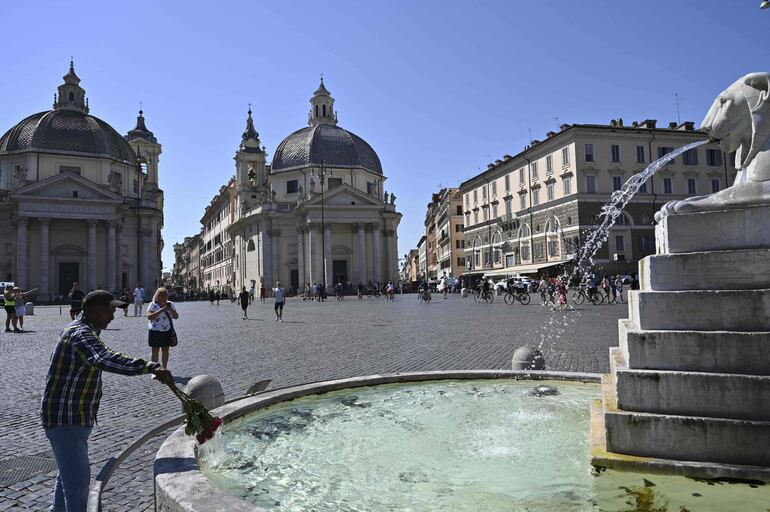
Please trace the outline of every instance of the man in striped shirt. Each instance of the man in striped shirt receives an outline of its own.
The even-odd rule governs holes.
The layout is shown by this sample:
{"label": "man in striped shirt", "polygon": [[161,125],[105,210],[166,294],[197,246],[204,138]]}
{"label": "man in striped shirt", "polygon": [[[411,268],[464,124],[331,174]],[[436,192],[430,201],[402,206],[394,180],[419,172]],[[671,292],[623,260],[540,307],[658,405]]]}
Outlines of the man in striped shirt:
{"label": "man in striped shirt", "polygon": [[96,421],[101,393],[101,372],[106,371],[126,375],[153,374],[162,383],[173,383],[172,374],[159,364],[120,354],[106,347],[98,335],[113,320],[116,307],[125,305],[105,290],[96,290],[87,294],[83,301],[83,312],[64,329],[53,352],[42,401],[41,420],[47,436],[51,444],[59,471],[55,484],[54,499],[50,512],[84,512],[86,508],[90,478],[90,467],[88,457],[88,438]]}

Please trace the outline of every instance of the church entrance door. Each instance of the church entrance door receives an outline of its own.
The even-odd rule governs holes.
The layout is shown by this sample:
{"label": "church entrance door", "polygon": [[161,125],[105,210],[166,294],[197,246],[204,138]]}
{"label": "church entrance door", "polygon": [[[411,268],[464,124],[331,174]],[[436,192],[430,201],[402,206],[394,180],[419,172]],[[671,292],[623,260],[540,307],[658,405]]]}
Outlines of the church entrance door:
{"label": "church entrance door", "polygon": [[333,260],[333,271],[334,279],[333,284],[335,285],[339,282],[346,283],[348,279],[347,260]]}
{"label": "church entrance door", "polygon": [[79,263],[74,262],[59,262],[59,295],[66,297],[69,293],[74,282],[79,282]]}
{"label": "church entrance door", "polygon": [[290,269],[290,285],[296,293],[299,293],[299,274],[298,270],[296,270],[292,269],[291,271]]}

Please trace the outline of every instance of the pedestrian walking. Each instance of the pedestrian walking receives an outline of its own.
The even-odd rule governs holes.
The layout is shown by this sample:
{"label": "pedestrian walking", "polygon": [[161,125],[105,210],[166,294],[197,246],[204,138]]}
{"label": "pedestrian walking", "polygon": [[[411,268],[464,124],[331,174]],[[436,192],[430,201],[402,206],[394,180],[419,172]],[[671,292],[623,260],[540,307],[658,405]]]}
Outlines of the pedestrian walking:
{"label": "pedestrian walking", "polygon": [[622,294],[623,290],[623,280],[621,275],[617,275],[615,279],[614,285],[615,289],[615,301],[619,300],[622,304],[624,302]]}
{"label": "pedestrian walking", "polygon": [[83,291],[79,289],[79,282],[73,282],[71,289],[68,295],[71,301],[70,308],[70,314],[71,320],[74,320],[77,316],[82,310],[82,302],[85,295]]}
{"label": "pedestrian walking", "polygon": [[[563,311],[569,308],[567,300],[567,286],[561,281],[556,281],[556,291],[558,298],[559,305],[558,308]],[[554,310],[558,309],[554,305]]]}
{"label": "pedestrian walking", "polygon": [[541,279],[538,285],[537,291],[541,298],[541,306],[546,306],[547,302],[548,284],[545,278],[541,278]]}
{"label": "pedestrian walking", "polygon": [[[16,300],[14,292],[14,286],[10,284],[6,286],[4,293],[4,306],[6,313],[6,323],[5,332],[22,332],[18,328],[16,312]],[[13,326],[13,330],[11,329],[11,325]]]}
{"label": "pedestrian walking", "polygon": [[151,348],[151,361],[158,362],[158,353],[161,352],[162,364],[163,368],[168,368],[169,348],[177,344],[176,334],[174,327],[173,320],[180,318],[173,303],[168,300],[168,293],[165,287],[159,287],[155,292],[152,301],[148,306],[146,315],[148,319],[148,343]]}
{"label": "pedestrian walking", "polygon": [[260,301],[261,303],[265,303],[266,299],[266,290],[264,282],[262,282],[260,288]]}
{"label": "pedestrian walking", "polygon": [[357,286],[357,291],[358,299],[359,301],[363,300],[364,287],[362,282],[360,280]]}
{"label": "pedestrian walking", "polygon": [[17,319],[17,324],[20,332],[24,332],[24,317],[26,312],[26,308],[25,304],[26,296],[34,292],[36,290],[31,290],[25,293],[18,287],[14,287],[15,305],[15,311]]}
{"label": "pedestrian walking", "polygon": [[250,293],[246,291],[247,290],[244,285],[241,292],[238,297],[238,300],[240,304],[241,308],[243,312],[243,320],[247,320],[247,309],[249,305],[250,301]]}
{"label": "pedestrian walking", "polygon": [[276,321],[282,322],[282,314],[285,301],[284,293],[284,289],[280,285],[280,281],[276,281],[276,287],[273,289],[275,301],[274,308],[276,316]]}
{"label": "pedestrian walking", "polygon": [[122,305],[108,291],[99,290],[87,294],[82,301],[83,313],[66,327],[59,338],[52,354],[41,405],[41,422],[52,448],[53,455],[58,467],[58,474],[55,481],[52,511],[82,512],[86,510],[90,480],[90,465],[88,455],[88,439],[96,419],[102,393],[101,372],[105,371],[129,376],[151,373],[163,384],[173,384],[172,374],[156,363],[124,355],[107,347],[100,338],[100,334],[114,318],[115,308]]}
{"label": "pedestrian walking", "polygon": [[128,309],[131,297],[131,293],[129,289],[124,288],[118,300],[124,304],[120,308],[124,313],[123,317],[127,317]]}
{"label": "pedestrian walking", "polygon": [[612,303],[613,301],[611,294],[611,289],[610,280],[606,274],[601,278],[600,286],[604,292],[606,298],[608,303]]}
{"label": "pedestrian walking", "polygon": [[214,295],[216,302],[217,306],[219,306],[220,305],[221,295],[219,291],[220,290],[216,290]]}
{"label": "pedestrian walking", "polygon": [[142,307],[145,296],[145,291],[138,281],[134,290],[134,316],[140,316],[142,313]]}
{"label": "pedestrian walking", "polygon": [[249,304],[253,303],[253,302],[255,298],[255,285],[253,280],[252,279],[252,284],[249,291]]}

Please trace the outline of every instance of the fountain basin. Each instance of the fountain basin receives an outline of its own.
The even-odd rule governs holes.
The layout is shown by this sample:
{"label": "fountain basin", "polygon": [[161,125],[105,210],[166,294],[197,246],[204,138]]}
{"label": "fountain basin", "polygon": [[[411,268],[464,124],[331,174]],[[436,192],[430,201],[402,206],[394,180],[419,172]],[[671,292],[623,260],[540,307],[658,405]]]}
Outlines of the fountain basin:
{"label": "fountain basin", "polygon": [[[699,506],[715,500],[713,487],[694,493],[674,477],[650,476],[607,471],[597,478],[590,475],[588,438],[589,402],[600,394],[598,375],[509,371],[463,371],[370,376],[298,386],[239,400],[215,410],[226,422],[225,431],[202,450],[180,428],[161,446],[155,463],[156,509],[175,512],[293,510],[469,510],[600,510],[626,510],[626,501],[673,500],[678,507],[684,493]],[[751,489],[757,496],[727,496],[731,505],[768,497],[767,491]],[[557,387],[558,394],[539,395],[532,390],[539,384]]]}

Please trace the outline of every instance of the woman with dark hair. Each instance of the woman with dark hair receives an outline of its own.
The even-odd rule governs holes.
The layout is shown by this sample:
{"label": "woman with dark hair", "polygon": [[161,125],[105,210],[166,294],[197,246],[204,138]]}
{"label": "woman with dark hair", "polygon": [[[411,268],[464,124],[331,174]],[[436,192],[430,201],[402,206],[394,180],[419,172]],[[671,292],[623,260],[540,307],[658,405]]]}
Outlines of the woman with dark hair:
{"label": "woman with dark hair", "polygon": [[146,315],[149,321],[148,324],[149,331],[148,336],[148,343],[151,348],[151,361],[158,362],[158,353],[161,352],[162,360],[162,367],[167,368],[169,356],[169,348],[176,345],[176,333],[174,329],[173,320],[180,318],[173,303],[168,300],[168,293],[165,287],[160,287],[155,292],[152,302],[148,306]]}

